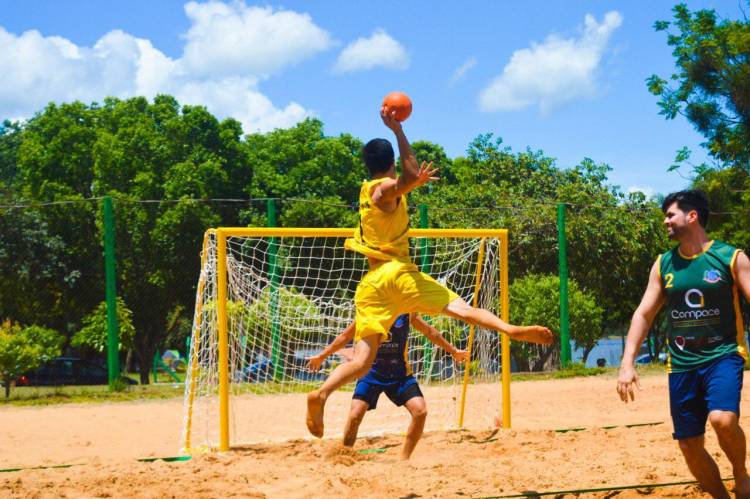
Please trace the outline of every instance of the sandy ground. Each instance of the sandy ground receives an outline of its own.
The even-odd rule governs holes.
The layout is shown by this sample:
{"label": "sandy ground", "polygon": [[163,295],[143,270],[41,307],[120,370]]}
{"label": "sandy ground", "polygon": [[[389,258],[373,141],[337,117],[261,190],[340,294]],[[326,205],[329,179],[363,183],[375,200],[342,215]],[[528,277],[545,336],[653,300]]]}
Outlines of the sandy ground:
{"label": "sandy ground", "polygon": [[[472,430],[439,430],[452,415],[451,390],[432,388],[425,389],[432,424],[408,464],[398,460],[401,434],[361,438],[353,450],[343,449],[335,438],[296,440],[304,435],[304,394],[244,399],[235,405],[235,435],[251,430],[251,439],[262,443],[238,445],[231,452],[200,454],[185,462],[138,462],[137,458],[177,456],[183,415],[181,400],[0,409],[0,469],[23,468],[69,464],[68,468],[32,469],[0,473],[0,497],[307,497],[318,495],[333,497],[481,497],[686,481],[692,480],[672,438],[667,401],[666,374],[645,377],[635,403],[625,405],[616,398],[614,377],[516,382],[512,386],[513,429],[489,430],[487,411],[473,410],[485,403],[477,389],[467,411],[467,424]],[[661,497],[699,497],[702,493],[693,485],[651,489],[627,489],[613,494],[619,497],[639,497],[645,493]],[[377,411],[368,415],[371,430],[390,418],[391,427],[407,427],[406,411],[394,408],[383,398]],[[343,393],[332,403],[326,419],[327,436],[340,433],[339,420],[345,412],[350,395]],[[730,477],[729,466],[710,429],[707,433],[707,448],[719,463],[723,476]],[[260,406],[265,416],[236,417]],[[587,497],[613,497],[611,492],[582,494]],[[743,401],[743,414],[750,414],[750,400]],[[582,431],[555,432],[567,428],[588,428]],[[741,420],[746,432],[750,418],[744,416]],[[623,425],[661,423],[627,428]],[[284,437],[294,440],[270,442]],[[360,453],[375,448],[381,452]]]}

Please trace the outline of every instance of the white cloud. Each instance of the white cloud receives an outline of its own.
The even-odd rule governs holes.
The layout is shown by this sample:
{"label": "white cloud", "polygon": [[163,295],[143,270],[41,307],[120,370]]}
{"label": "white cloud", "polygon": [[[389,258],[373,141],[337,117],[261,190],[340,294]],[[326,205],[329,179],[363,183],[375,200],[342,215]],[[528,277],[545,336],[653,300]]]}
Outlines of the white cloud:
{"label": "white cloud", "polygon": [[456,69],[450,79],[450,83],[454,83],[462,79],[466,74],[470,70],[477,65],[477,59],[474,57],[469,57],[461,66]]}
{"label": "white cloud", "polygon": [[80,47],[61,37],[43,37],[38,31],[28,31],[17,37],[0,27],[0,44],[4,49],[0,54],[0,74],[6,75],[0,89],[0,113],[5,116],[28,116],[53,100],[99,100],[108,95],[123,97],[143,92],[138,81],[148,82],[149,78],[147,61],[158,53],[148,41],[138,39],[120,31],[113,31],[103,36],[92,48]]}
{"label": "white cloud", "polygon": [[251,74],[259,76],[273,74],[288,66],[304,60],[331,47],[333,43],[329,33],[315,25],[309,15],[283,10],[275,11],[269,7],[249,7],[239,1],[229,4],[213,1],[202,4],[192,1],[185,5],[185,11],[192,24],[185,37],[187,41],[184,51],[183,60],[186,70],[192,74],[214,75],[221,74]]}
{"label": "white cloud", "polygon": [[247,132],[266,131],[279,127],[288,127],[313,114],[294,101],[278,109],[259,89],[259,83],[273,74],[329,48],[332,42],[327,32],[317,27],[307,14],[246,6],[240,2],[229,4],[212,1],[205,4],[189,3],[184,7],[192,24],[185,37],[186,42],[182,58],[172,59],[153,46],[151,42],[116,29],[106,34],[91,47],[78,46],[67,39],[54,36],[46,37],[34,30],[15,35],[0,27],[0,72],[4,77],[0,90],[0,118],[23,119],[42,109],[50,101],[100,101],[108,95],[123,98],[140,95],[151,98],[160,93],[174,94],[181,103],[204,105],[219,118],[233,117],[239,120]]}
{"label": "white cloud", "polygon": [[231,77],[218,80],[211,80],[199,82],[190,82],[183,85],[176,91],[175,95],[179,102],[186,104],[198,104],[205,105],[210,102],[209,108],[213,113],[221,117],[226,116],[231,116],[243,123],[243,130],[248,133],[259,132],[288,127],[313,114],[294,102],[290,103],[283,109],[277,109],[267,97],[256,90],[256,81],[250,78]]}
{"label": "white cloud", "polygon": [[408,69],[410,62],[409,56],[403,46],[382,29],[377,29],[370,38],[360,38],[345,47],[340,54],[334,66],[334,72],[350,72],[370,70],[379,67],[395,70]]}
{"label": "white cloud", "polygon": [[537,104],[544,113],[565,102],[581,97],[590,96],[595,93],[597,71],[611,34],[622,24],[622,15],[614,10],[606,14],[600,24],[592,15],[586,15],[583,29],[578,37],[564,38],[552,33],[542,44],[532,43],[531,47],[515,51],[499,76],[480,93],[479,102],[480,109],[487,112],[520,110]]}
{"label": "white cloud", "polygon": [[647,198],[652,198],[657,192],[653,187],[647,186],[639,186],[633,185],[628,188],[628,193],[639,192],[643,193]]}

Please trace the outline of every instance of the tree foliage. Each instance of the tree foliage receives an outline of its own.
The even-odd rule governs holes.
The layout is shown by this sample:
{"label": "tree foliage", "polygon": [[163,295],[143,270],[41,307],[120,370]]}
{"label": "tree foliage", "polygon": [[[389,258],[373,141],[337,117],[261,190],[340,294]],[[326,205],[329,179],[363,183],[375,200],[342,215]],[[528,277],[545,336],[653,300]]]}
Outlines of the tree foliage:
{"label": "tree foliage", "polygon": [[[559,293],[559,276],[531,274],[512,282],[510,289],[510,299],[511,321],[516,324],[544,324],[557,333],[560,331]],[[583,363],[600,337],[604,311],[598,303],[595,294],[583,291],[577,282],[571,279],[568,283],[568,290],[570,329],[570,339],[574,341],[576,346],[584,349]],[[547,347],[543,347],[521,342],[514,342],[510,351],[521,371],[542,370],[550,361],[559,362],[560,342]]]}
{"label": "tree foliage", "polygon": [[[704,147],[721,165],[738,166],[750,172],[750,21],[725,19],[720,20],[713,9],[705,9],[691,12],[685,3],[673,7],[674,21],[656,21],[655,30],[667,32],[667,44],[673,48],[676,71],[666,79],[653,74],[647,81],[649,91],[660,98],[658,102],[660,113],[668,119],[673,119],[679,114],[684,115],[706,139]],[[685,149],[678,152],[675,168],[689,157],[689,151]]]}
{"label": "tree foliage", "polygon": [[510,275],[516,278],[532,273],[549,274],[558,272],[558,254],[557,203],[566,203],[569,272],[585,291],[594,293],[605,310],[605,325],[612,326],[626,321],[637,304],[653,260],[668,244],[661,222],[661,212],[655,202],[649,201],[640,193],[624,195],[618,188],[607,183],[608,166],[585,159],[573,168],[563,169],[557,167],[554,160],[540,151],[527,151],[516,153],[488,134],[480,136],[470,145],[467,157],[454,159],[451,166],[456,182],[444,179],[434,185],[432,192],[417,192],[413,197],[416,202],[429,204],[430,226],[449,228],[473,227],[492,228],[508,228],[510,236]]}
{"label": "tree foliage", "polygon": [[[145,384],[155,351],[167,341],[179,345],[191,322],[204,231],[213,226],[266,225],[266,199],[276,198],[279,226],[353,227],[356,223],[359,188],[366,174],[360,158],[361,140],[348,134],[326,137],[322,122],[310,118],[289,129],[245,136],[236,119],[218,120],[203,107],[180,105],[172,96],[160,95],[150,101],[141,97],[124,100],[109,98],[100,103],[52,103],[25,124],[4,123],[0,130],[0,193],[5,204],[25,204],[29,208],[0,210],[0,252],[0,306],[6,316],[24,323],[37,323],[62,332],[68,337],[85,330],[90,340],[76,339],[76,344],[96,345],[103,315],[98,308],[104,296],[100,196],[111,196],[115,201],[117,292],[132,312],[133,348]],[[410,195],[413,217],[420,202],[429,205],[430,227],[510,228],[510,270],[513,277],[558,272],[556,202],[567,203],[570,273],[584,292],[593,294],[604,309],[604,327],[621,324],[636,304],[654,256],[666,246],[657,206],[640,195],[627,195],[607,183],[608,166],[586,159],[571,168],[563,168],[541,151],[513,152],[490,134],[477,136],[463,157],[449,158],[440,145],[420,140],[412,145],[418,160],[432,161],[441,168],[441,180]],[[311,272],[284,283],[291,290],[320,277]],[[303,303],[310,298],[296,292],[280,298]],[[327,262],[329,247],[313,256]],[[289,256],[279,253],[280,263]]]}

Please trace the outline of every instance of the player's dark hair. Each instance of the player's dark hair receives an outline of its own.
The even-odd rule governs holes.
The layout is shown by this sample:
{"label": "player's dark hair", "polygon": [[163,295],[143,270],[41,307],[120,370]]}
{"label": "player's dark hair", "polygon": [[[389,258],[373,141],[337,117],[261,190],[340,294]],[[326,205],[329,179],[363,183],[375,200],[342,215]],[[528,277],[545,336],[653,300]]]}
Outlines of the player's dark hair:
{"label": "player's dark hair", "polygon": [[366,166],[371,177],[386,172],[393,166],[395,157],[393,148],[389,141],[385,139],[378,138],[370,140],[363,148],[362,153],[363,159]]}
{"label": "player's dark hair", "polygon": [[685,190],[677,192],[671,193],[664,198],[661,207],[664,214],[673,203],[677,203],[678,208],[685,213],[693,210],[697,212],[700,225],[705,228],[708,222],[709,210],[708,200],[705,194],[699,190]]}

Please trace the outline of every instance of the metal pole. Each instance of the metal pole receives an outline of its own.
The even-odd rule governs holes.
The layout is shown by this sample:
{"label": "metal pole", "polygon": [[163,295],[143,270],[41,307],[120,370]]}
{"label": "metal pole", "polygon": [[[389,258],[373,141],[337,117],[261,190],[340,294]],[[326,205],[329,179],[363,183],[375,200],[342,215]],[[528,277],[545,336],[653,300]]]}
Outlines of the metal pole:
{"label": "metal pole", "polygon": [[571,350],[569,324],[568,291],[567,243],[565,225],[565,204],[559,203],[557,209],[558,238],[559,246],[559,264],[560,308],[560,321],[561,363],[563,368],[567,367],[571,362]]}
{"label": "metal pole", "polygon": [[229,358],[228,335],[227,298],[228,300],[227,285],[228,285],[226,260],[227,256],[227,236],[219,229],[217,235],[217,315],[219,343],[219,407],[220,411],[219,418],[220,432],[219,451],[228,451],[230,446],[229,423]]}
{"label": "metal pole", "polygon": [[[511,396],[510,391],[511,373],[510,338],[507,333],[501,333],[501,383],[502,417],[501,423],[503,428],[507,429],[511,428]],[[500,260],[500,294],[501,318],[506,322],[510,323],[509,306],[509,246],[508,235],[501,236]]]}
{"label": "metal pole", "polygon": [[[271,287],[270,306],[272,343],[271,348],[271,360],[273,368],[273,376],[275,380],[281,380],[283,373],[278,304],[278,292],[279,278],[277,270],[278,242],[276,237],[271,237],[269,243],[269,271]],[[276,204],[274,199],[268,199],[267,204],[267,227],[277,227],[277,222]]]}
{"label": "metal pole", "polygon": [[[432,376],[433,362],[433,353],[434,348],[432,343],[423,336],[424,352],[424,367],[425,379],[429,380]],[[420,270],[425,273],[429,273],[430,268],[429,255],[429,242],[427,238],[420,238]],[[429,225],[428,212],[428,204],[420,204],[419,209],[420,216],[419,229],[427,229]]]}
{"label": "metal pole", "polygon": [[106,196],[103,200],[104,242],[105,272],[106,301],[107,311],[107,330],[108,334],[107,345],[108,380],[110,389],[114,388],[114,383],[120,376],[119,353],[119,335],[117,311],[116,271],[115,250],[115,235],[113,205],[111,197]]}

